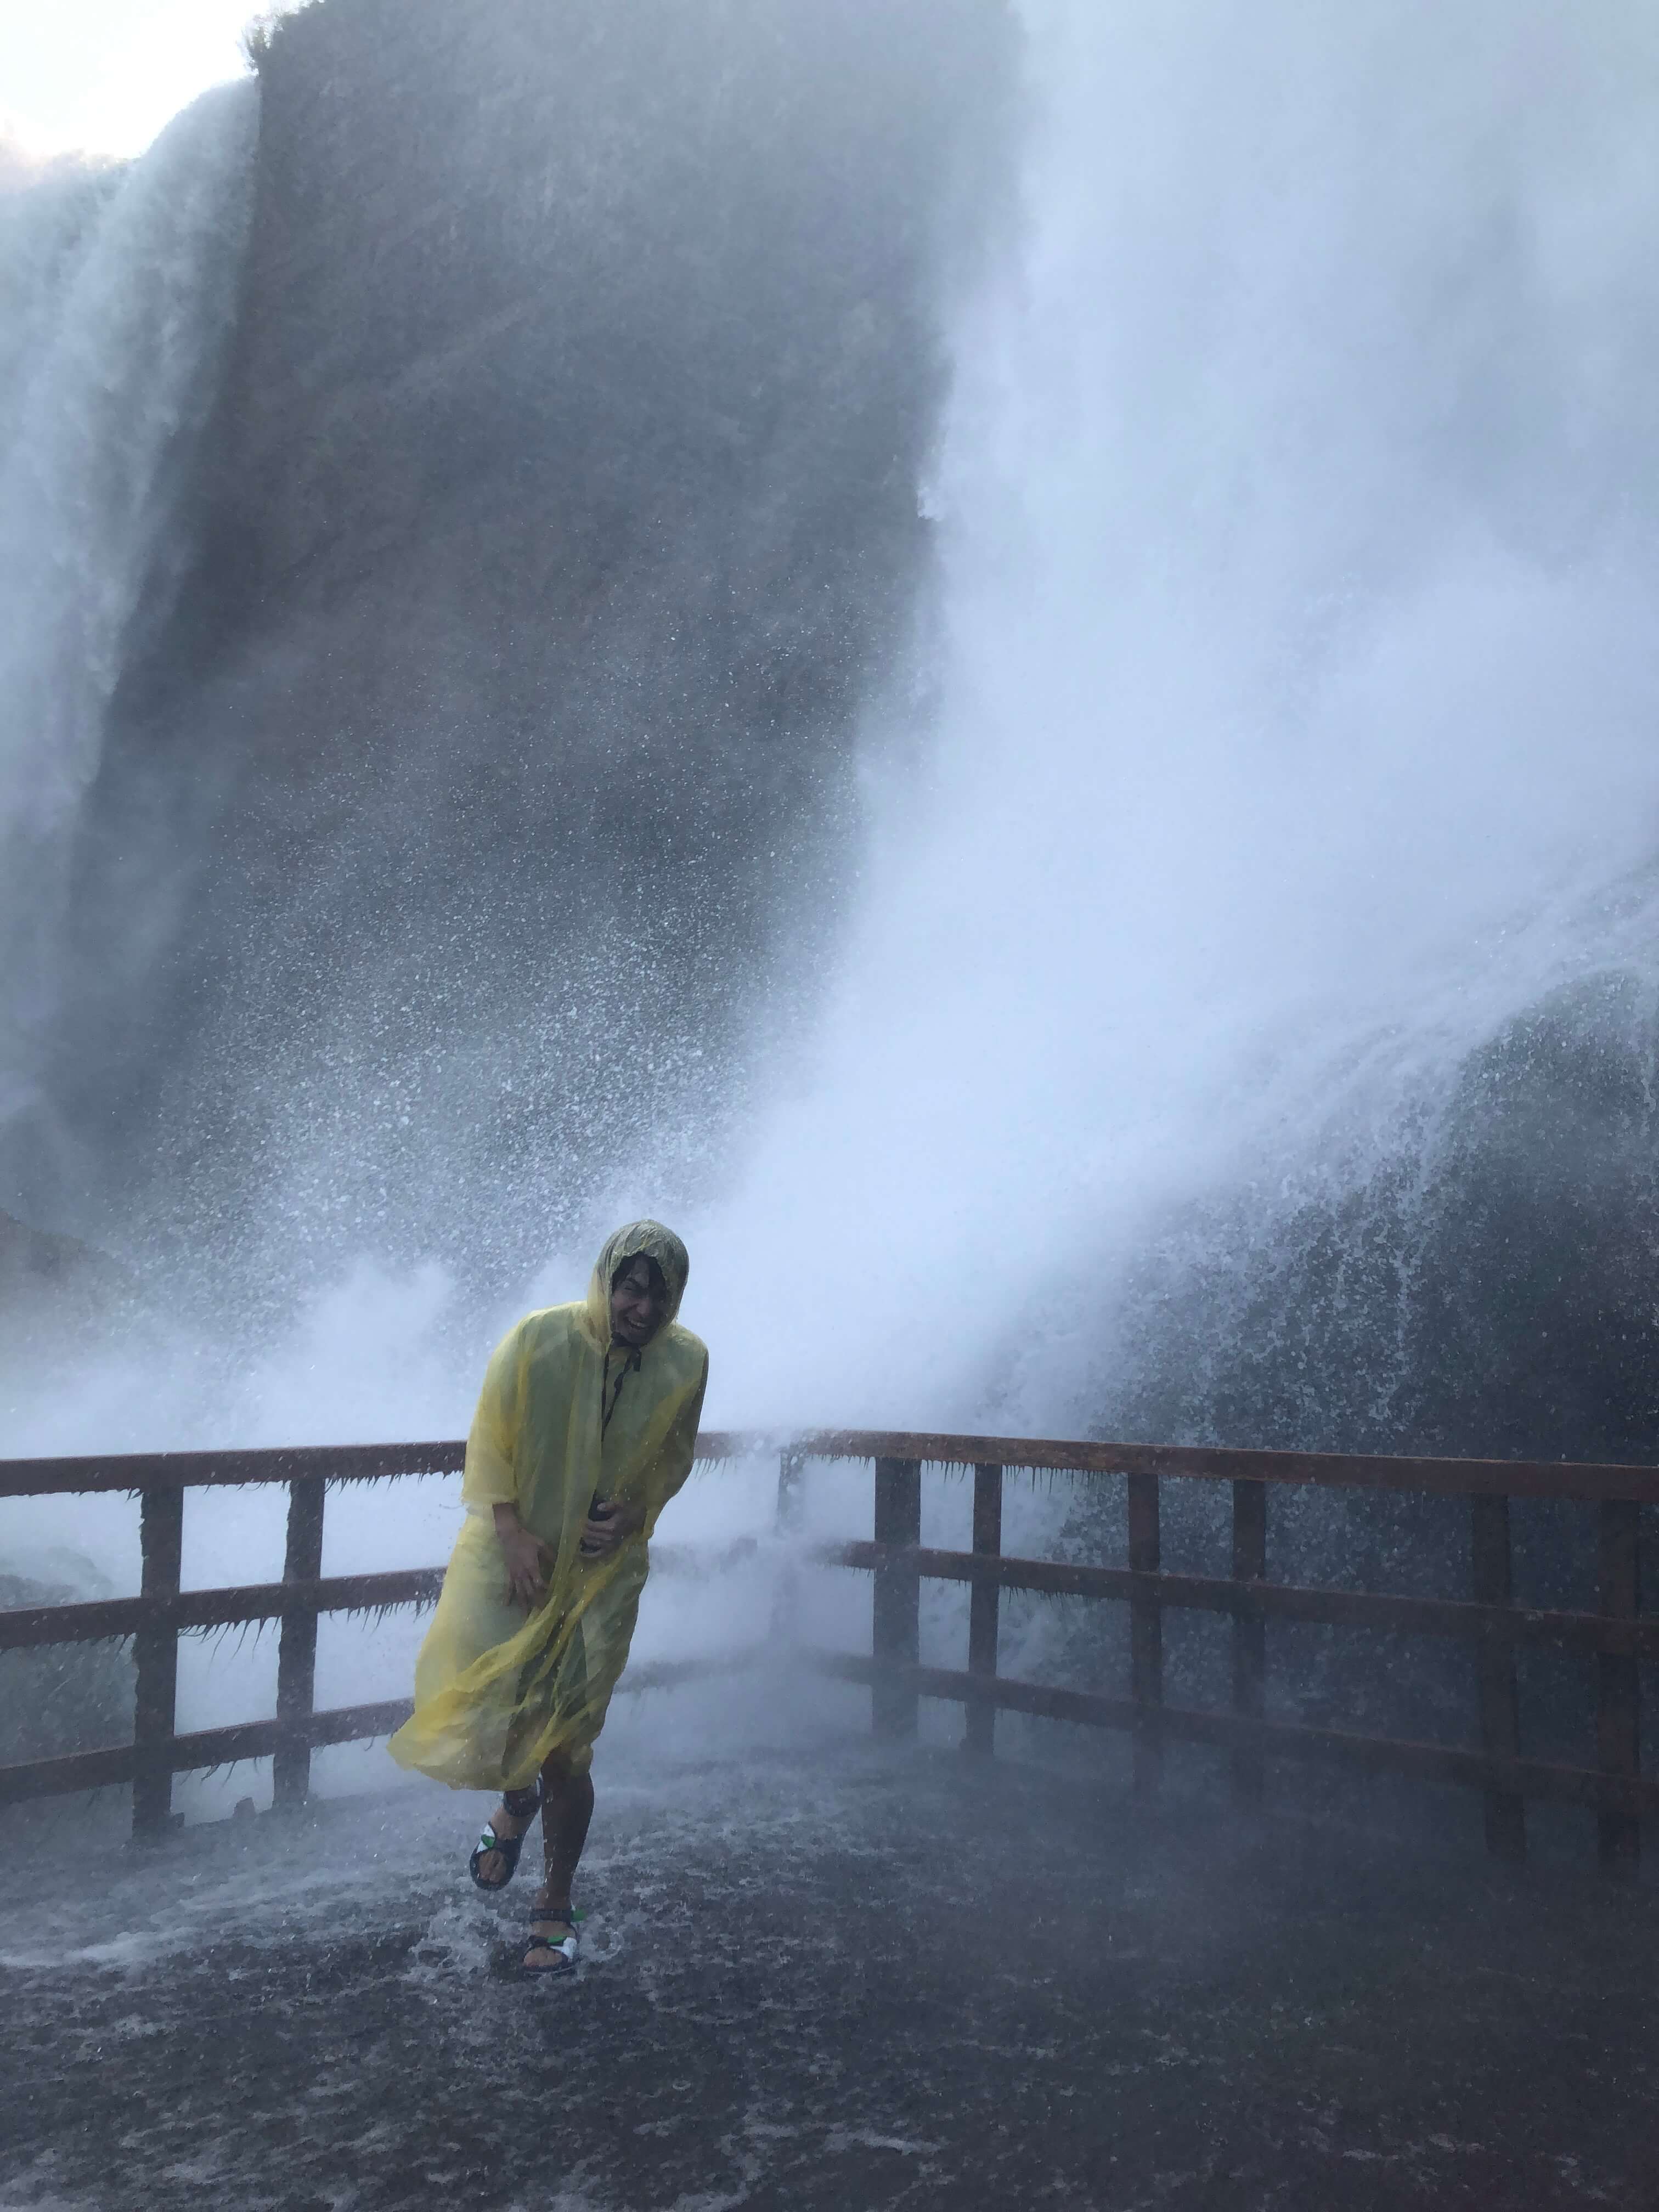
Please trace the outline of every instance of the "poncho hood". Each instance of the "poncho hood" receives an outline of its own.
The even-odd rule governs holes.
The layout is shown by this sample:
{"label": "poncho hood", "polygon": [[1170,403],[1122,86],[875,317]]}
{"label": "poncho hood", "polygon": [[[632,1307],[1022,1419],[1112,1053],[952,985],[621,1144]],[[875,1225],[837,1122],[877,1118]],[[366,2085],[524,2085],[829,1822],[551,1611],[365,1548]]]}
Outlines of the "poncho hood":
{"label": "poncho hood", "polygon": [[642,1255],[654,1261],[662,1271],[668,1291],[668,1303],[663,1327],[666,1328],[677,1316],[689,1275],[689,1255],[682,1241],[671,1229],[647,1218],[627,1224],[613,1232],[603,1246],[590,1279],[581,1322],[583,1332],[603,1354],[611,1347],[611,1292],[617,1270],[629,1260]]}

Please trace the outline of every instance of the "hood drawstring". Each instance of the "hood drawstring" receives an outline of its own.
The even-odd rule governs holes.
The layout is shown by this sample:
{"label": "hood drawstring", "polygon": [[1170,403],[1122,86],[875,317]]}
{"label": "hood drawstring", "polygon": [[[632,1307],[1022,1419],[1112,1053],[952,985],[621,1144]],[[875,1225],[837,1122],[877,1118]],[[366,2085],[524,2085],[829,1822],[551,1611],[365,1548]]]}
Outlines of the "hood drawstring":
{"label": "hood drawstring", "polygon": [[618,1372],[614,1390],[610,1391],[607,1404],[607,1390],[611,1352],[607,1351],[601,1378],[602,1437],[607,1431],[617,1406],[623,1382],[630,1371],[637,1372],[641,1367],[641,1351],[635,1348],[624,1357],[623,1363]]}

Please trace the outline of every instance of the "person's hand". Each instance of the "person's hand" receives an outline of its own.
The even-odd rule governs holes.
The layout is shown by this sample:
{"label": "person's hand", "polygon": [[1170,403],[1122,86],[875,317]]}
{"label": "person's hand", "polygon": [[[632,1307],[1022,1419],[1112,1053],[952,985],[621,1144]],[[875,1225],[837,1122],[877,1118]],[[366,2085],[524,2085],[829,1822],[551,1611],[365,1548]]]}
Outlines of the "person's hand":
{"label": "person's hand", "polygon": [[506,1571],[505,1601],[531,1610],[546,1596],[545,1574],[548,1554],[541,1541],[519,1521],[516,1512],[510,1507],[497,1507],[495,1514],[495,1533],[501,1547]]}
{"label": "person's hand", "polygon": [[623,1541],[643,1527],[643,1510],[636,1505],[607,1504],[596,1501],[590,1508],[579,1545],[580,1555],[587,1559],[603,1559],[615,1553]]}

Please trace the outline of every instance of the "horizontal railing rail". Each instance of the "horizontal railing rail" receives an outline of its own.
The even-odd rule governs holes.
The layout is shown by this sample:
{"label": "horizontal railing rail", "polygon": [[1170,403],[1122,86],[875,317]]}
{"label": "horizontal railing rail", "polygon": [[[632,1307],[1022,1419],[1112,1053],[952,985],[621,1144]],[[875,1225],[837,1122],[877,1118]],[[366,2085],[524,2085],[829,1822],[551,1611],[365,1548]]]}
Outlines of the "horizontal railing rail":
{"label": "horizontal railing rail", "polygon": [[[1243,1744],[1296,1755],[1324,1758],[1418,1778],[1487,1789],[1496,1784],[1554,1802],[1624,1812],[1659,1811],[1659,1778],[1623,1778],[1538,1759],[1493,1760],[1478,1752],[1428,1742],[1383,1738],[1307,1723],[1249,1719],[1224,1712],[1163,1705],[1157,1718],[1159,1734],[1172,1740],[1231,1747]],[[1112,1729],[1134,1729],[1141,1721],[1135,1702],[1059,1686],[921,1666],[890,1670],[862,1655],[817,1650],[808,1656],[817,1670],[858,1683],[896,1682],[921,1696]]]}
{"label": "horizontal railing rail", "polygon": [[[990,1753],[999,1710],[1130,1732],[1137,1790],[1158,1788],[1167,1741],[1208,1744],[1228,1751],[1234,1796],[1246,1808],[1261,1801],[1267,1755],[1324,1759],[1480,1790],[1489,1850],[1510,1860],[1524,1856],[1528,1797],[1593,1808],[1604,1867],[1628,1875],[1638,1862],[1642,1819],[1659,1810],[1659,1783],[1640,1771],[1640,1664],[1659,1659],[1659,1620],[1640,1613],[1640,1508],[1659,1503],[1659,1468],[1542,1462],[1444,1460],[908,1432],[817,1431],[786,1437],[708,1431],[698,1439],[699,1462],[778,1454],[778,1520],[787,1556],[873,1574],[872,1652],[799,1654],[819,1672],[870,1685],[874,1726],[890,1736],[914,1732],[922,1696],[963,1705],[969,1749]],[[141,1500],[142,1588],[138,1596],[0,1611],[0,1652],[131,1638],[137,1665],[133,1741],[0,1768],[0,1802],[130,1782],[137,1834],[167,1826],[173,1774],[269,1755],[278,1808],[304,1802],[313,1748],[390,1733],[409,1713],[408,1700],[315,1711],[316,1626],[322,1614],[433,1604],[442,1585],[440,1567],[325,1578],[320,1570],[326,1485],[459,1471],[465,1446],[447,1441],[0,1462],[0,1497],[135,1492]],[[1479,1747],[1415,1742],[1267,1717],[1267,1625],[1287,1620],[1463,1641],[1473,1651]],[[1281,1583],[1267,1579],[1268,1498],[1278,1485],[1461,1497],[1469,1506],[1469,1596],[1452,1599]],[[1130,1618],[1127,1695],[1116,1698],[999,1674],[1000,1606],[1005,1589],[1127,1603]],[[1001,1540],[1003,1488],[1008,1470],[1124,1477],[1128,1566],[1006,1557]],[[197,1487],[273,1482],[289,1486],[283,1580],[217,1591],[180,1589],[183,1493]],[[281,1622],[276,1717],[181,1734],[174,1727],[179,1635],[271,1620]],[[1528,1608],[1513,1603],[1510,1498],[1580,1500],[1597,1511],[1598,1607],[1595,1612]],[[1522,1756],[1516,1652],[1529,1643],[1585,1652],[1596,1665],[1596,1765],[1580,1767]],[[1160,1563],[1160,1484],[1170,1478],[1231,1485],[1233,1571],[1224,1577],[1165,1572]],[[1222,1614],[1231,1623],[1231,1704],[1224,1711],[1178,1707],[1164,1700],[1163,1614],[1180,1608]],[[805,1547],[799,1539],[802,1473],[809,1461],[874,1462],[873,1540]],[[973,1550],[962,1553],[921,1545],[921,1473],[924,1464],[973,1469]],[[920,1589],[924,1579],[962,1584],[970,1592],[966,1672],[920,1665]],[[757,1664],[755,1648],[629,1672],[624,1688],[671,1687]],[[696,1572],[754,1555],[752,1538],[716,1554],[661,1547],[659,1568]],[[793,1611],[780,1595],[774,1621],[787,1632]]]}
{"label": "horizontal railing rail", "polygon": [[1659,1660],[1659,1617],[1626,1621],[1601,1614],[1498,1606],[1312,1586],[1281,1585],[1159,1571],[1151,1574],[1091,1565],[852,1541],[818,1547],[812,1554],[819,1564],[863,1570],[893,1569],[932,1579],[1060,1595],[1135,1601],[1151,1595],[1163,1608],[1216,1612],[1246,1620],[1279,1619],[1320,1625],[1355,1626],[1455,1638],[1477,1639],[1496,1631],[1530,1642]]}
{"label": "horizontal railing rail", "polygon": [[[964,1468],[983,1463],[1029,1471],[1237,1480],[1474,1497],[1496,1495],[1659,1504],[1659,1467],[1553,1461],[1478,1460],[1331,1454],[937,1433],[823,1430],[791,1433],[703,1431],[697,1443],[698,1462],[721,1462],[781,1449],[798,1460],[891,1460]],[[0,1498],[283,1482],[314,1478],[342,1482],[457,1473],[465,1462],[465,1439],[403,1443],[244,1449],[0,1460]]]}
{"label": "horizontal railing rail", "polygon": [[[882,1460],[967,1468],[983,1463],[1029,1471],[1193,1479],[1410,1492],[1464,1497],[1501,1495],[1659,1504],[1659,1467],[1561,1462],[1492,1461],[1308,1453],[1259,1449],[922,1433],[822,1431],[804,1432],[793,1438],[791,1449],[802,1458]],[[740,1446],[741,1438],[720,1438],[723,1445]]]}
{"label": "horizontal railing rail", "polygon": [[[209,1770],[247,1760],[390,1735],[410,1717],[413,1700],[404,1698],[314,1711],[293,1720],[266,1719],[174,1735],[169,1741],[167,1754],[170,1773]],[[20,1802],[136,1781],[144,1770],[144,1747],[134,1743],[0,1767],[0,1802]],[[690,1660],[651,1664],[631,1669],[621,1687],[629,1695],[643,1694],[752,1670],[768,1656],[768,1646],[761,1645]]]}
{"label": "horizontal railing rail", "polygon": [[[377,1572],[317,1580],[181,1591],[176,1594],[0,1610],[0,1651],[129,1638],[146,1631],[167,1630],[184,1632],[265,1622],[291,1615],[380,1612],[403,1606],[436,1604],[445,1571],[436,1567]],[[667,1545],[653,1547],[652,1563],[655,1576],[686,1576],[720,1571],[753,1557],[758,1548],[754,1539],[741,1539],[718,1550]]]}
{"label": "horizontal railing rail", "polygon": [[[465,1464],[465,1440],[266,1448],[0,1460],[0,1498],[60,1494],[118,1493],[316,1480],[340,1483],[459,1473]],[[697,1441],[698,1461],[723,1461],[756,1449],[742,1436],[706,1431]]]}
{"label": "horizontal railing rail", "polygon": [[31,1649],[53,1644],[125,1639],[145,1632],[210,1629],[339,1611],[373,1611],[435,1602],[444,1578],[441,1567],[326,1578],[307,1583],[280,1583],[0,1611],[0,1650]]}

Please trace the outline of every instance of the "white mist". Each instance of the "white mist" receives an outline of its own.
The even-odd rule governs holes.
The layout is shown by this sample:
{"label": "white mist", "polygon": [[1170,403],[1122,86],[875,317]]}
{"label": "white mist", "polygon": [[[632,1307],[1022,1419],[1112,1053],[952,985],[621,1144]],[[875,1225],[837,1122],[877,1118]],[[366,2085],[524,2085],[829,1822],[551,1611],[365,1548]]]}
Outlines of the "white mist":
{"label": "white mist", "polygon": [[1030,116],[1021,222],[957,334],[956,387],[930,501],[939,520],[945,638],[939,724],[924,777],[878,801],[860,912],[813,1061],[763,1130],[736,1203],[690,1228],[722,1418],[1069,1430],[1087,1419],[1079,1317],[1164,1203],[1247,1175],[1268,1185],[1334,1147],[1358,1176],[1405,1106],[1437,1097],[1470,1047],[1565,975],[1651,956],[1647,864],[1659,805],[1658,422],[1650,364],[1659,320],[1659,20],[1633,4],[1571,13],[1544,4],[1130,4],[1030,0]]}

